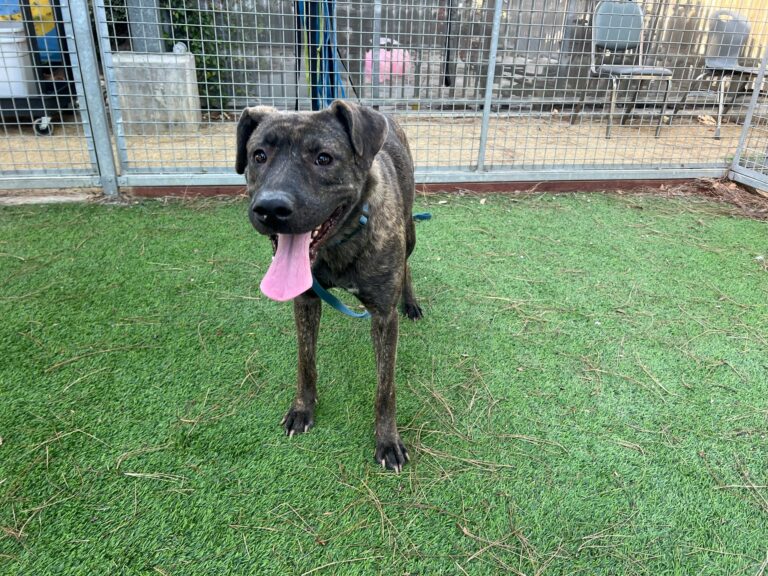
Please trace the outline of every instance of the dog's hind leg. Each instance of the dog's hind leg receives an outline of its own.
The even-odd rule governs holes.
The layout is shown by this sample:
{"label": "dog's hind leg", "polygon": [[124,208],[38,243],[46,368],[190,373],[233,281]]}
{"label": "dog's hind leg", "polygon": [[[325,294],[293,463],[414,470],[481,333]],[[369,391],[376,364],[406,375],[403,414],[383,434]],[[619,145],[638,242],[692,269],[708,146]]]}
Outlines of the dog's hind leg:
{"label": "dog's hind leg", "polygon": [[423,317],[423,312],[418,303],[413,290],[411,270],[409,265],[406,261],[405,268],[405,272],[403,276],[403,281],[401,303],[401,309],[404,315],[411,320],[417,320]]}
{"label": "dog's hind leg", "polygon": [[406,258],[401,295],[401,309],[403,314],[408,318],[412,320],[417,320],[423,317],[423,313],[416,299],[413,288],[411,271],[407,259],[413,251],[416,242],[415,225],[412,218],[406,219]]}
{"label": "dog's hind leg", "polygon": [[297,332],[298,358],[297,390],[296,397],[291,407],[281,422],[287,435],[291,436],[308,431],[314,425],[314,412],[317,398],[316,383],[317,379],[316,362],[316,347],[322,309],[320,299],[312,293],[299,296],[294,301],[294,313]]}

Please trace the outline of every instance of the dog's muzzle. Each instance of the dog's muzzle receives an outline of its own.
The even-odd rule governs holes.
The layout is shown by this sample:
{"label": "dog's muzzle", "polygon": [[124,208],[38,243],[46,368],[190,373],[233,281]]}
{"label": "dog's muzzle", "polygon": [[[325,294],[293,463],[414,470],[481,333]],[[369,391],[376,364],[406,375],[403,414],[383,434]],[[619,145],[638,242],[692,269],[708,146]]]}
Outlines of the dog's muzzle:
{"label": "dog's muzzle", "polygon": [[283,230],[289,226],[295,211],[295,204],[291,195],[281,191],[262,191],[256,196],[252,202],[249,216],[255,227],[258,223],[263,227],[276,232]]}

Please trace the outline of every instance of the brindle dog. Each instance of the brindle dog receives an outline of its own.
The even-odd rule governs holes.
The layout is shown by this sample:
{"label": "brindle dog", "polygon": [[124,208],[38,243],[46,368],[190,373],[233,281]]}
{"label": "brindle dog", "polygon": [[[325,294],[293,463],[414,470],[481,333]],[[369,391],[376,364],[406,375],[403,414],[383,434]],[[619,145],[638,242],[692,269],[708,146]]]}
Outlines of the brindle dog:
{"label": "brindle dog", "polygon": [[[355,295],[371,314],[371,332],[377,366],[375,462],[399,473],[409,456],[396,427],[395,368],[398,337],[398,300],[406,317],[415,320],[423,315],[415,297],[407,259],[415,246],[415,226],[411,215],[414,196],[413,162],[405,134],[394,120],[374,110],[337,100],[326,110],[310,113],[297,112],[283,113],[268,107],[245,108],[238,125],[236,171],[246,175],[250,201],[249,218],[257,231],[272,238],[276,255],[269,273],[275,300],[293,299],[298,343],[297,396],[282,422],[287,436],[305,432],[313,426],[316,401],[316,344],[321,315],[321,301],[307,285],[309,271],[324,288],[340,287]],[[361,222],[362,213],[367,213],[367,223]]]}

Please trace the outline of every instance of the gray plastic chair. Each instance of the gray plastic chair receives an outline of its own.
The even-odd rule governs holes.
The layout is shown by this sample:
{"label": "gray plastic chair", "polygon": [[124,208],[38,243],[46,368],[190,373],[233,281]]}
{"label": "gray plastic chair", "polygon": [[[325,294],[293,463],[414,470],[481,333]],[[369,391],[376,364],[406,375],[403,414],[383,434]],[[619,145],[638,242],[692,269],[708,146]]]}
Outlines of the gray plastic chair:
{"label": "gray plastic chair", "polygon": [[759,68],[742,66],[739,61],[743,49],[749,40],[750,34],[750,26],[748,20],[741,14],[727,10],[717,10],[710,16],[707,50],[705,61],[705,73],[699,78],[708,77],[712,81],[717,83],[718,109],[715,138],[719,140],[722,119],[725,109],[725,98],[726,90],[736,77],[737,83],[730,106],[734,104],[736,99],[748,82],[759,73]]}
{"label": "gray plastic chair", "polygon": [[[620,80],[638,81],[631,103],[631,108],[627,108],[622,116],[622,123],[630,111],[635,109],[642,81],[666,81],[663,102],[655,137],[659,136],[671,86],[673,72],[667,68],[644,65],[643,57],[644,14],[639,4],[626,0],[607,0],[598,3],[594,11],[592,21],[592,36],[590,70],[593,77],[610,79],[610,110],[606,134],[608,140],[611,136],[611,131],[618,93]],[[612,57],[617,54],[635,54],[635,63],[630,65],[622,64],[606,64],[597,62],[598,52],[603,62],[609,55]]]}

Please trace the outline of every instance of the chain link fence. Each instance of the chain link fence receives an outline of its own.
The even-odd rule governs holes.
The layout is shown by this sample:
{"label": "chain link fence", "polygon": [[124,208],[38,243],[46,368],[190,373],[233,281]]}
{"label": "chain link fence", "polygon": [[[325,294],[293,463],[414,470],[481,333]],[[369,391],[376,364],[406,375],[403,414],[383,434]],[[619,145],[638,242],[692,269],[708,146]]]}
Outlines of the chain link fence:
{"label": "chain link fence", "polygon": [[[9,0],[8,14],[0,14],[0,102],[3,132],[0,136],[0,187],[103,185],[114,191],[116,186],[210,185],[243,184],[234,171],[234,126],[243,107],[258,104],[285,110],[311,110],[325,93],[340,95],[397,116],[410,138],[420,182],[575,180],[638,178],[673,178],[748,174],[753,181],[766,180],[767,119],[762,68],[768,44],[768,4],[758,0],[650,0],[641,2],[577,0],[383,0],[368,1],[299,0],[83,0]],[[317,85],[323,69],[333,88]]]}

